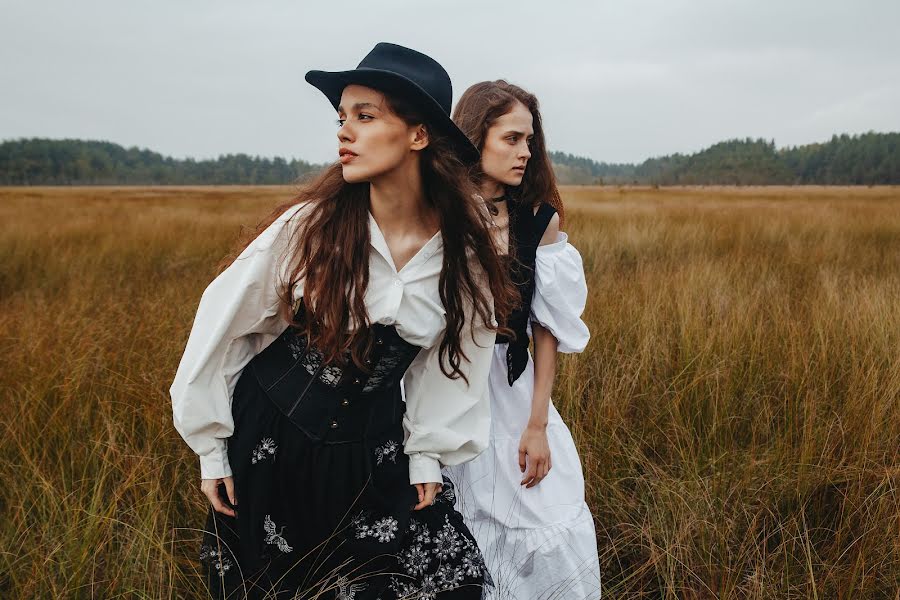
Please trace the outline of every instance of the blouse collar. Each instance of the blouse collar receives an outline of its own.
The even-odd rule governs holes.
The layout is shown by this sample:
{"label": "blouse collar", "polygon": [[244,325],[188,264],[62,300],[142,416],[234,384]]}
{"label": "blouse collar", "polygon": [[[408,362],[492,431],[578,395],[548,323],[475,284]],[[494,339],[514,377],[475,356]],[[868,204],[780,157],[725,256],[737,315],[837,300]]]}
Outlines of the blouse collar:
{"label": "blouse collar", "polygon": [[371,211],[368,210],[370,235],[370,241],[372,246],[384,259],[391,267],[395,273],[403,272],[408,268],[411,268],[418,263],[426,261],[442,249],[443,245],[442,233],[440,230],[434,234],[404,266],[399,272],[397,270],[392,256],[383,234]]}

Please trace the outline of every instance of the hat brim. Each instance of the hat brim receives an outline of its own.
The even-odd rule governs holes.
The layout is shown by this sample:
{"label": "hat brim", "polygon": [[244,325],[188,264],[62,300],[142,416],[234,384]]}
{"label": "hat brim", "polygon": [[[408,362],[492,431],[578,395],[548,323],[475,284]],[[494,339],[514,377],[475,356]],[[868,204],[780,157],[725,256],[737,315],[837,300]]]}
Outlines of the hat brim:
{"label": "hat brim", "polygon": [[416,107],[422,111],[429,124],[437,128],[439,132],[445,134],[456,152],[463,162],[469,165],[476,164],[481,158],[478,150],[432,97],[417,84],[403,76],[390,71],[363,67],[348,71],[332,72],[313,70],[306,73],[305,80],[323,93],[336,110],[339,106],[342,93],[346,85],[357,84],[369,87],[413,101]]}

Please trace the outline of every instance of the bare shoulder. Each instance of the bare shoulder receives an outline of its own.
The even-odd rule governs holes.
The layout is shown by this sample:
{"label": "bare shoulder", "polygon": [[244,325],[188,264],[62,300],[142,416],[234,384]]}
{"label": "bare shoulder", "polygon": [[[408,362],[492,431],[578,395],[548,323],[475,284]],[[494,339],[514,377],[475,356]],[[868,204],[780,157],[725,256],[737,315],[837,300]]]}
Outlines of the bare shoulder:
{"label": "bare shoulder", "polygon": [[540,246],[551,244],[556,242],[559,231],[560,222],[559,213],[554,213],[549,222],[540,241]]}

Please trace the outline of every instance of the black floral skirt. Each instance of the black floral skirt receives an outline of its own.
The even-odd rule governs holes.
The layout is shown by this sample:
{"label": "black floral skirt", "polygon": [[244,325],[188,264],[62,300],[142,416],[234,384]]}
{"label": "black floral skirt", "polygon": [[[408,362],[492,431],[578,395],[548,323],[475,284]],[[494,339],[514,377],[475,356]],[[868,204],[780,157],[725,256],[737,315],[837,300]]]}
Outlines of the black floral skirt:
{"label": "black floral skirt", "polygon": [[[237,504],[234,518],[210,510],[199,554],[212,598],[375,600],[424,599],[481,599],[485,589],[492,585],[481,553],[454,505],[456,500],[452,483],[447,478],[435,504],[419,511],[411,510],[417,502],[416,489],[408,483],[408,458],[402,450],[403,430],[400,421],[364,440],[329,444],[309,440],[271,401],[247,369],[237,382],[232,405],[236,433],[228,440],[228,456],[233,472]],[[388,390],[392,403],[400,403],[396,414],[403,415],[399,390]]]}

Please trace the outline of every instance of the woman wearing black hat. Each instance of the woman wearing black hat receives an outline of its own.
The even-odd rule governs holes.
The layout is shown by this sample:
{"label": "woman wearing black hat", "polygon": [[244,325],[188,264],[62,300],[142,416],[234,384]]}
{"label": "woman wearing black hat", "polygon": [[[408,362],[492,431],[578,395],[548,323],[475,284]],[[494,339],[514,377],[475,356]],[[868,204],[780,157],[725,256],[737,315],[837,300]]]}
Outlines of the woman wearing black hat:
{"label": "woman wearing black hat", "polygon": [[[479,550],[455,509],[452,483],[441,477],[440,466],[471,460],[487,446],[490,422],[487,380],[498,318],[509,312],[510,290],[483,212],[470,187],[468,168],[478,160],[478,152],[450,120],[451,86],[445,70],[431,58],[402,46],[380,43],[352,72],[309,72],[305,78],[324,93],[339,113],[339,163],[331,166],[289,203],[276,209],[255,238],[205,290],[171,392],[176,429],[200,457],[202,489],[212,503],[201,551],[211,594],[221,598],[480,598],[490,578]],[[406,403],[401,399],[400,380],[405,375]]]}

